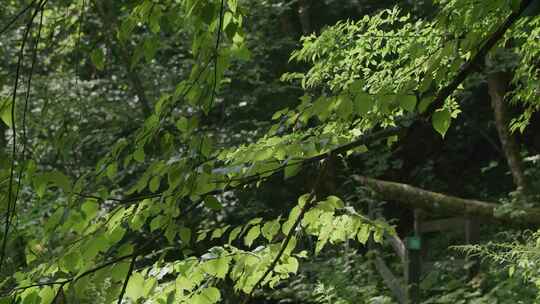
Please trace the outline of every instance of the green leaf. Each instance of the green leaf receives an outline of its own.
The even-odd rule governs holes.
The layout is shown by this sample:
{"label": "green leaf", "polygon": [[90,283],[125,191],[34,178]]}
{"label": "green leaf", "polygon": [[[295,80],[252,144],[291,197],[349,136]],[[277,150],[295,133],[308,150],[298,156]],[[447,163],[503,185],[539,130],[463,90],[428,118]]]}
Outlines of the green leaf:
{"label": "green leaf", "polygon": [[508,276],[511,277],[512,277],[515,272],[515,266],[513,265],[509,267],[508,272]]}
{"label": "green leaf", "polygon": [[282,225],[282,232],[287,235],[294,224],[301,211],[300,207],[298,205],[291,210],[288,220]]}
{"label": "green leaf", "polygon": [[225,12],[223,19],[223,28],[226,28],[232,20],[233,16],[231,13],[232,12]]}
{"label": "green leaf", "polygon": [[129,224],[129,227],[133,230],[140,230],[144,224],[147,218],[145,213],[139,213],[141,214],[136,214],[131,220]]}
{"label": "green leaf", "polygon": [[325,212],[319,217],[319,221],[321,229],[321,231],[319,232],[315,250],[315,253],[318,254],[323,248],[328,241],[334,229],[334,225],[333,223],[334,217],[332,213],[330,212]]}
{"label": "green leaf", "polygon": [[108,178],[112,181],[117,173],[117,163],[115,162],[111,164],[107,167],[106,173]]}
{"label": "green leaf", "polygon": [[101,48],[97,47],[91,52],[90,57],[92,62],[99,71],[100,69],[100,71],[104,69],[104,57],[105,57]]}
{"label": "green leaf", "polygon": [[241,232],[243,227],[239,226],[237,227],[236,227],[230,232],[229,237],[228,243],[231,244],[238,236]]}
{"label": "green leaf", "polygon": [[119,282],[120,282],[124,280],[126,276],[130,266],[128,262],[121,262],[114,265],[111,270],[111,277],[114,281]]}
{"label": "green leaf", "polygon": [[230,10],[234,13],[236,13],[238,6],[238,0],[228,0],[227,2]]}
{"label": "green leaf", "polygon": [[204,289],[201,293],[201,295],[210,301],[210,303],[216,303],[221,299],[221,295],[219,290],[217,288],[213,287],[211,287]]}
{"label": "green leaf", "polygon": [[416,104],[416,96],[412,95],[404,95],[399,99],[400,105],[401,107],[409,112],[414,112]]}
{"label": "green leaf", "polygon": [[160,184],[160,177],[158,176],[154,176],[150,181],[149,185],[149,189],[152,193],[156,193],[158,191]]}
{"label": "green leaf", "polygon": [[375,102],[372,96],[368,94],[364,93],[357,93],[354,99],[355,110],[356,112],[359,116],[365,116],[373,107],[375,103]]}
{"label": "green leaf", "polygon": [[[22,304],[37,304],[41,302],[42,303],[40,300],[39,295],[35,289],[30,289],[28,290],[27,290],[24,296],[23,295],[24,301],[23,300]],[[11,303],[16,303],[15,301],[11,301]]]}
{"label": "green leaf", "polygon": [[350,117],[353,111],[353,103],[351,99],[346,95],[341,95],[338,97],[339,103],[337,106],[337,113],[341,119],[346,120]]}
{"label": "green leaf", "polygon": [[191,239],[191,235],[192,233],[190,228],[185,227],[181,227],[179,228],[179,232],[180,240],[186,245],[190,243]]}
{"label": "green leaf", "polygon": [[0,119],[10,128],[12,128],[12,118],[11,114],[12,102],[7,98],[5,98],[0,104]]}
{"label": "green leaf", "polygon": [[156,53],[159,46],[159,41],[153,37],[145,39],[143,46],[144,54],[144,55],[146,62],[150,63],[154,57]]}
{"label": "green leaf", "polygon": [[169,242],[169,243],[173,243],[175,239],[176,233],[177,233],[176,226],[174,225],[169,224],[166,229],[164,235]]}
{"label": "green leaf", "polygon": [[328,202],[336,209],[340,209],[345,207],[344,203],[339,197],[335,196],[328,196],[326,199],[327,203]]}
{"label": "green leaf", "polygon": [[75,251],[71,251],[71,252],[64,256],[61,261],[62,268],[66,270],[68,272],[76,272],[81,261],[81,257],[79,253]]}
{"label": "green leaf", "polygon": [[176,123],[176,126],[179,131],[183,133],[188,133],[190,129],[189,123],[188,119],[184,117],[180,117]]}
{"label": "green leaf", "polygon": [[317,226],[319,217],[324,212],[322,209],[318,208],[314,208],[305,213],[301,223],[303,227],[308,227],[312,225],[313,225]]}
{"label": "green leaf", "polygon": [[117,226],[114,230],[110,231],[107,237],[110,244],[115,244],[119,242],[123,237],[126,231],[125,229],[120,226]]}
{"label": "green leaf", "polygon": [[227,225],[227,226],[220,228],[214,230],[211,235],[211,239],[221,238],[223,234],[227,231],[230,226],[231,225]]}
{"label": "green leaf", "polygon": [[284,178],[287,179],[288,179],[295,176],[301,171],[302,165],[300,161],[295,160],[291,160],[292,164],[287,164],[287,165],[284,170]]}
{"label": "green leaf", "polygon": [[191,280],[184,276],[178,276],[175,281],[175,287],[177,291],[190,290],[191,290],[194,288],[194,284]]}
{"label": "green leaf", "polygon": [[85,245],[82,251],[82,255],[85,261],[88,261],[94,258],[97,254],[101,252],[105,252],[109,247],[109,243],[107,239],[102,235],[93,238],[88,241]]}
{"label": "green leaf", "polygon": [[280,229],[279,217],[278,219],[272,221],[266,222],[263,226],[261,230],[262,234],[270,243],[275,236],[279,231]]}
{"label": "green leaf", "polygon": [[206,196],[204,199],[204,203],[207,208],[214,210],[221,210],[223,207],[219,201],[213,196]]}
{"label": "green leaf", "polygon": [[140,163],[144,162],[145,156],[144,150],[142,148],[139,148],[133,153],[133,157],[136,161]]}
{"label": "green leaf", "polygon": [[199,242],[205,239],[208,235],[208,230],[201,230],[203,231],[199,231],[197,237],[196,242]]}
{"label": "green leaf", "polygon": [[152,219],[152,220],[150,223],[150,231],[152,232],[160,228],[164,225],[165,218],[163,215],[159,215]]}
{"label": "green leaf", "polygon": [[215,259],[214,259],[204,262],[203,266],[202,266],[204,271],[209,274],[218,278],[223,279],[224,279],[229,269],[229,264],[232,258],[228,257],[220,257]]}
{"label": "green leaf", "polygon": [[358,231],[357,236],[358,241],[362,244],[366,244],[367,240],[369,239],[370,231],[370,226],[367,224],[362,224],[362,225]]}
{"label": "green leaf", "polygon": [[98,203],[95,201],[91,200],[87,200],[82,206],[81,208],[84,213],[88,219],[93,219],[97,213],[99,209]]}
{"label": "green leaf", "polygon": [[47,287],[42,288],[39,294],[41,304],[42,303],[52,303],[53,300],[56,294],[56,293],[52,287],[48,286],[45,286]]}
{"label": "green leaf", "polygon": [[221,296],[219,290],[213,287],[208,288],[204,289],[198,294],[196,294],[190,299],[189,303],[196,304],[213,304],[218,302],[221,298]]}
{"label": "green leaf", "polygon": [[256,226],[251,227],[244,239],[246,246],[251,247],[252,243],[258,238],[261,233],[261,230],[259,225],[254,225]]}
{"label": "green leaf", "polygon": [[49,182],[63,190],[67,193],[71,191],[71,181],[69,177],[62,173],[58,171],[53,171],[45,174],[46,178]]}
{"label": "green leaf", "polygon": [[287,263],[282,264],[276,267],[276,272],[281,273],[296,273],[298,270],[299,264],[297,259],[293,257],[289,257],[287,260]]}
{"label": "green leaf", "polygon": [[156,5],[152,11],[152,13],[150,16],[148,21],[149,27],[152,33],[157,34],[160,30],[160,21],[162,14],[160,7]]}
{"label": "green leaf", "polygon": [[134,18],[125,18],[123,23],[122,24],[118,33],[118,38],[122,41],[126,41],[129,37],[131,34],[137,23]]}
{"label": "green leaf", "polygon": [[145,298],[150,296],[151,294],[154,290],[157,285],[157,281],[156,278],[150,277],[145,282],[144,286],[143,295]]}
{"label": "green leaf", "polygon": [[37,195],[41,198],[43,197],[47,189],[48,178],[47,177],[47,173],[42,173],[44,174],[35,174],[32,178],[33,186],[35,190]]}
{"label": "green leaf", "polygon": [[50,216],[46,223],[44,228],[48,231],[50,231],[54,229],[60,222],[64,213],[64,207],[60,207]]}
{"label": "green leaf", "polygon": [[435,130],[443,137],[444,137],[446,133],[450,126],[451,120],[451,114],[449,110],[447,109],[440,109],[433,113],[432,119],[432,123]]}
{"label": "green leaf", "polygon": [[428,96],[430,97],[423,98],[420,102],[418,106],[419,113],[424,113],[432,102],[433,102],[433,98],[432,96]]}
{"label": "green leaf", "polygon": [[145,281],[143,276],[139,273],[133,273],[129,279],[129,281],[126,290],[126,296],[135,302],[140,298],[143,296],[144,292]]}

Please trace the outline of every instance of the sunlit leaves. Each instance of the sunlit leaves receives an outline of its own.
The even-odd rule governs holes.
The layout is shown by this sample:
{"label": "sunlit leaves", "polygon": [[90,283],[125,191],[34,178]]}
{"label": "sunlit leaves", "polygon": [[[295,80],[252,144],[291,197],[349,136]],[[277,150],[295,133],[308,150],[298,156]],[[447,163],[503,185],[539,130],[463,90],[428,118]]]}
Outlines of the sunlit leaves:
{"label": "sunlit leaves", "polygon": [[0,99],[0,118],[3,123],[9,127],[12,127],[12,118],[11,113],[12,111],[11,100],[7,98],[2,98],[4,99]]}
{"label": "sunlit leaves", "polygon": [[270,242],[272,241],[275,236],[276,236],[280,229],[280,220],[279,218],[272,221],[269,221],[264,224],[261,230],[262,235]]}
{"label": "sunlit leaves", "polygon": [[246,246],[250,247],[253,243],[259,236],[261,233],[261,229],[259,225],[255,225],[249,229],[244,239]]}
{"label": "sunlit leaves", "polygon": [[[58,233],[59,239],[68,236],[78,240],[72,248],[44,249],[26,257],[29,263],[37,263],[43,253],[59,254],[59,270],[74,274],[124,250],[124,245],[146,237],[166,239],[175,251],[170,254],[155,250],[149,256],[159,256],[156,268],[163,267],[161,257],[178,259],[171,263],[170,280],[156,280],[147,272],[137,270],[130,278],[127,296],[134,302],[148,299],[156,283],[162,288],[157,294],[173,294],[174,301],[181,303],[216,303],[222,298],[214,284],[230,276],[237,290],[249,292],[280,251],[285,235],[292,234],[291,241],[268,278],[261,284],[271,287],[299,269],[295,253],[297,235],[303,235],[316,240],[315,252],[319,253],[325,246],[355,239],[364,245],[371,236],[378,242],[389,228],[374,222],[350,210],[345,202],[336,196],[307,201],[310,196],[303,196],[287,216],[270,219],[257,218],[233,228],[209,221],[198,226],[191,223],[191,213],[183,213],[188,203],[202,202],[206,208],[196,208],[197,212],[221,216],[229,205],[228,200],[208,195],[229,187],[241,191],[244,180],[264,178],[283,172],[285,178],[296,176],[304,167],[302,160],[316,156],[324,156],[331,148],[348,143],[375,128],[393,125],[400,116],[425,108],[432,90],[441,87],[450,79],[469,52],[484,37],[475,25],[471,32],[462,35],[462,26],[475,17],[492,16],[490,10],[473,14],[451,2],[440,6],[459,12],[448,16],[459,18],[454,27],[442,28],[436,22],[417,20],[393,9],[358,21],[341,22],[326,29],[321,35],[304,38],[302,48],[291,57],[310,66],[308,72],[291,74],[283,77],[301,84],[308,92],[300,99],[298,107],[291,106],[272,115],[275,124],[267,135],[255,138],[251,144],[225,150],[221,139],[206,132],[213,108],[221,101],[220,86],[230,80],[226,70],[230,65],[251,58],[242,29],[242,15],[237,0],[228,0],[221,17],[220,1],[202,1],[190,0],[166,4],[143,0],[126,7],[122,6],[124,19],[118,33],[123,44],[137,46],[131,59],[132,67],[141,60],[154,63],[161,57],[162,39],[181,29],[188,55],[187,64],[193,70],[169,92],[150,101],[156,107],[140,129],[113,146],[111,153],[96,165],[97,184],[92,176],[75,188],[67,174],[56,171],[33,174],[31,178],[36,194],[46,198],[50,185],[59,189],[67,196],[76,189],[94,192],[95,199],[69,198],[69,205],[51,211],[44,226],[49,234]],[[437,111],[433,116],[433,127],[443,136],[447,131],[455,108]],[[129,263],[120,262],[107,269],[115,285],[119,285],[126,278]],[[99,70],[105,69],[105,49],[95,45],[90,54],[91,63]],[[227,242],[218,252],[211,250],[201,257],[195,256],[209,244]],[[520,80],[515,83],[520,89],[526,74],[534,86],[536,71],[519,71]],[[0,116],[6,124],[12,121],[5,101],[0,108]],[[523,61],[531,63],[538,54],[522,54]],[[534,90],[524,90],[519,98],[535,96]],[[132,199],[137,195],[150,196],[156,199]],[[532,50],[537,44],[524,37]],[[423,98],[419,105],[415,95],[418,91]],[[358,152],[366,152],[368,145],[359,147]],[[216,50],[217,33],[222,36]],[[37,298],[29,292],[28,302]],[[41,242],[28,248],[34,250]],[[162,297],[157,303],[167,303]],[[454,44],[456,37],[463,41]]]}
{"label": "sunlit leaves", "polygon": [[229,234],[228,243],[231,244],[240,234],[242,230],[242,227],[238,226],[240,227],[235,227]]}
{"label": "sunlit leaves", "polygon": [[221,298],[221,297],[220,293],[218,289],[214,287],[209,287],[211,288],[206,288],[201,291],[200,293],[196,294],[190,299],[190,303],[199,304],[213,304],[218,302]]}
{"label": "sunlit leaves", "polygon": [[134,301],[136,301],[144,295],[144,286],[145,280],[142,274],[135,272],[129,277],[129,281],[126,290],[126,296]]}
{"label": "sunlit leaves", "polygon": [[214,258],[204,262],[202,265],[203,270],[207,273],[218,278],[223,279],[224,279],[229,269],[229,262],[230,264],[232,258],[227,256],[224,256],[220,257]]}
{"label": "sunlit leaves", "polygon": [[[320,202],[313,208],[306,213],[302,220],[302,225],[308,234],[316,236],[317,240],[315,251],[318,254],[328,242],[335,243],[343,242],[350,239],[352,240],[356,239],[361,243],[365,244],[370,234],[370,230],[379,231],[391,230],[390,228],[383,225],[378,226],[371,223],[359,215],[348,213],[342,200],[334,196],[330,196],[325,200]],[[339,212],[343,214],[336,214]]]}

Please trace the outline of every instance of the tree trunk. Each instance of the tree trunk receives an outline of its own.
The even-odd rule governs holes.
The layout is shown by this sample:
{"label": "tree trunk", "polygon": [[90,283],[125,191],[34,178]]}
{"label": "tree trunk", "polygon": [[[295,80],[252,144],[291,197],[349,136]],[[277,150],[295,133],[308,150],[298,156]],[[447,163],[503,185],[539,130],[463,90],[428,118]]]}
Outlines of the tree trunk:
{"label": "tree trunk", "polygon": [[489,93],[494,114],[495,122],[501,145],[503,150],[515,184],[519,192],[526,192],[527,188],[527,184],[521,160],[519,147],[515,138],[510,132],[508,114],[505,102],[504,97],[508,89],[511,77],[510,73],[499,72],[488,75],[488,81]]}
{"label": "tree trunk", "polygon": [[303,35],[307,35],[312,33],[311,18],[311,0],[299,0],[299,2],[298,13],[302,29]]}
{"label": "tree trunk", "polygon": [[476,216],[489,219],[494,219],[519,226],[524,225],[532,225],[536,226],[540,225],[540,209],[536,208],[525,208],[523,213],[513,217],[508,214],[503,214],[497,217],[494,212],[496,207],[500,206],[500,204],[489,202],[460,198],[439,193],[433,192],[418,188],[405,184],[380,180],[362,176],[352,176],[356,181],[363,185],[371,188],[375,191],[384,199],[399,203],[410,208],[419,208],[430,211],[448,214],[471,216]]}

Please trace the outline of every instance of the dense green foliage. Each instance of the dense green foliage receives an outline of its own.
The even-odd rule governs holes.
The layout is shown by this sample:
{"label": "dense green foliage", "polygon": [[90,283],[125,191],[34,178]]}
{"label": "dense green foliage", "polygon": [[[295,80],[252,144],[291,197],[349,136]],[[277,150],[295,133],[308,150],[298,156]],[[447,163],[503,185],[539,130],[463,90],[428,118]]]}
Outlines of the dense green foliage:
{"label": "dense green foliage", "polygon": [[[0,17],[0,166],[0,303],[254,303],[393,303],[397,302],[375,268],[377,259],[388,261],[396,273],[404,268],[384,239],[411,235],[412,211],[390,200],[382,203],[376,192],[352,179],[354,174],[394,180],[450,194],[498,202],[494,215],[512,219],[538,207],[540,137],[536,133],[540,86],[539,1],[498,0],[370,1],[366,0],[314,1],[263,0],[67,1],[54,0],[4,1]],[[438,260],[421,278],[421,303],[532,303],[540,300],[539,235],[534,226],[506,220],[505,225],[484,225],[479,243],[462,246],[454,232],[426,236],[430,258]],[[458,268],[451,260],[465,255],[482,257],[480,267],[471,278],[472,262]],[[495,74],[508,77],[502,96],[507,110],[497,110]],[[436,218],[448,216],[442,212],[430,215]],[[505,138],[504,130],[516,132]]]}

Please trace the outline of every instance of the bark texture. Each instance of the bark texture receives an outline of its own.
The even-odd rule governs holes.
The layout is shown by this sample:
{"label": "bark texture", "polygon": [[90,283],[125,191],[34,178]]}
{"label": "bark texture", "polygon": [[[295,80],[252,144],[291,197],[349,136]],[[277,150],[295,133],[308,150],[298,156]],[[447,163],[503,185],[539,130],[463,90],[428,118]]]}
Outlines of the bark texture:
{"label": "bark texture", "polygon": [[527,191],[527,184],[520,155],[519,147],[515,137],[510,132],[509,127],[508,111],[505,102],[504,97],[507,93],[511,78],[509,73],[500,72],[491,74],[488,78],[489,95],[490,96],[497,130],[501,144],[503,150],[515,184],[519,192],[520,191]]}
{"label": "bark texture", "polygon": [[410,208],[419,208],[430,211],[458,215],[475,216],[488,219],[494,219],[516,225],[529,225],[540,226],[540,209],[534,208],[525,209],[522,215],[515,217],[509,215],[495,216],[494,211],[501,204],[470,199],[465,199],[425,190],[405,184],[380,180],[362,176],[353,176],[354,179],[361,184],[371,188],[379,194],[382,198],[399,203]]}

